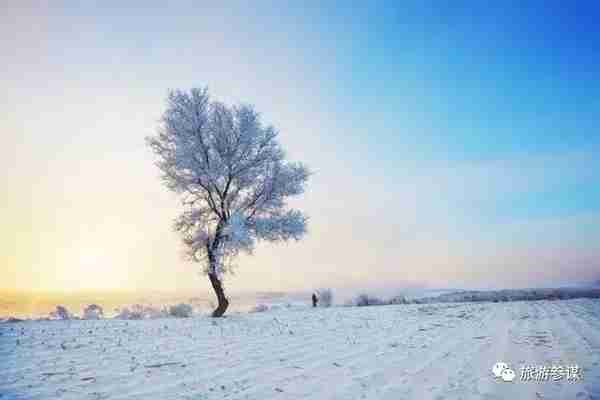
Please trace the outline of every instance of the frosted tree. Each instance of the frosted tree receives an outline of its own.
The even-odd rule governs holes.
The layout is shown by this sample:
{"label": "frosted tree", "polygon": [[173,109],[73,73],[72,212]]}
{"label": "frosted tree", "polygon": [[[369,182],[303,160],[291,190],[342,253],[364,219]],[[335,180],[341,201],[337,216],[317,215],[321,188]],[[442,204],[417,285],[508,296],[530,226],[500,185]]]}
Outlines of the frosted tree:
{"label": "frosted tree", "polygon": [[102,307],[96,304],[91,304],[84,308],[83,317],[83,319],[100,319],[104,316]]}
{"label": "frosted tree", "polygon": [[309,173],[304,164],[286,161],[284,152],[277,140],[277,131],[271,126],[264,126],[259,115],[251,105],[230,106],[211,100],[206,88],[195,88],[188,92],[177,90],[168,93],[167,107],[156,135],[148,138],[147,142],[158,157],[157,165],[162,173],[162,179],[167,188],[180,195],[184,210],[174,221],[174,229],[182,235],[187,259],[203,264],[203,271],[208,277],[219,303],[212,315],[217,318],[224,314],[229,304],[223,288],[223,275],[232,270],[234,258],[242,252],[251,253],[258,241],[278,242],[293,239],[298,240],[305,234],[307,218],[302,212],[287,207],[287,198],[303,193]]}

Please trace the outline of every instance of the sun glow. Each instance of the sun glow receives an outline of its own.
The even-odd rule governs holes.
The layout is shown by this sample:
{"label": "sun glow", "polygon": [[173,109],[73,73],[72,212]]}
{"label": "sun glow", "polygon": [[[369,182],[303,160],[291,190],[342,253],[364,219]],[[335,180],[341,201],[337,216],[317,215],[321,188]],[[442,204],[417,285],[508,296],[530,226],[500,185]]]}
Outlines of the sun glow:
{"label": "sun glow", "polygon": [[90,269],[94,270],[95,269],[103,267],[101,266],[107,264],[107,260],[102,251],[98,249],[88,249],[81,249],[79,256],[79,265],[83,270]]}
{"label": "sun glow", "polygon": [[118,259],[118,254],[114,254],[99,247],[93,247],[76,242],[69,246],[63,249],[57,260],[54,279],[55,281],[55,287],[62,288],[66,291],[73,291],[93,289],[111,290],[114,289],[122,289],[126,280],[123,277],[123,260]]}

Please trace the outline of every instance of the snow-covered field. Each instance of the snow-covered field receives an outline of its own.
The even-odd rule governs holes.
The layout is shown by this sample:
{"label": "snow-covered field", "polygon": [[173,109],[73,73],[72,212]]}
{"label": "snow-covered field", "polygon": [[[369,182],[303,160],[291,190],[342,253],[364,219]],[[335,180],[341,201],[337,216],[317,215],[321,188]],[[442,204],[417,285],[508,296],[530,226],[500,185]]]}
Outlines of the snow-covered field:
{"label": "snow-covered field", "polygon": [[[564,301],[406,305],[369,307],[336,307],[328,309],[283,309],[251,314],[236,314],[218,320],[202,317],[185,319],[70,321],[34,321],[0,324],[0,399],[358,399],[600,399],[600,300],[579,299]],[[519,367],[525,365],[579,365],[583,371],[583,380],[574,383],[566,381],[522,382]],[[490,368],[498,361],[505,361],[517,374],[513,383],[494,379]]]}

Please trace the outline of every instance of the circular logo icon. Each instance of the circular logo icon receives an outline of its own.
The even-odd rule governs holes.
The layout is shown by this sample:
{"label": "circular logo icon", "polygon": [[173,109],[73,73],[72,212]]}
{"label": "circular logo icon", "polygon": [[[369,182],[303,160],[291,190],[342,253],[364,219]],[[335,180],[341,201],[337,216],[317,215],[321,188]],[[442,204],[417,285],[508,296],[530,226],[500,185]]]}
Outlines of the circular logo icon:
{"label": "circular logo icon", "polygon": [[502,362],[498,362],[493,366],[492,371],[493,373],[496,378],[500,378],[504,369],[509,369],[509,367],[507,363]]}

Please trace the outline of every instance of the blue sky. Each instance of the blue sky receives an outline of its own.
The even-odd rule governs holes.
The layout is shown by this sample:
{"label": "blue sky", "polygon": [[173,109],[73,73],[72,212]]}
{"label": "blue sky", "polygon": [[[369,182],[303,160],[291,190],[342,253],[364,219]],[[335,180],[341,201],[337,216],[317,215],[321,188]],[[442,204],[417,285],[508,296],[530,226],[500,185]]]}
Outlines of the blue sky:
{"label": "blue sky", "polygon": [[6,223],[2,233],[5,246],[0,252],[6,287],[65,290],[70,287],[183,290],[205,285],[204,278],[187,279],[194,267],[180,261],[177,238],[169,230],[178,202],[162,188],[143,138],[154,132],[168,89],[208,85],[213,96],[231,103],[250,102],[281,131],[281,141],[293,159],[304,161],[316,172],[305,196],[293,203],[311,215],[309,237],[299,244],[260,248],[253,257],[241,259],[238,273],[230,279],[231,288],[269,290],[338,286],[424,284],[434,286],[527,286],[599,278],[600,264],[600,135],[597,128],[600,111],[600,48],[599,9],[591,2],[508,2],[491,6],[478,2],[376,2],[356,8],[340,3],[284,4],[280,2],[206,4],[200,2],[103,4],[56,3],[52,6],[12,2],[0,15],[0,55],[9,62],[0,74],[0,101],[6,117],[0,122],[4,143],[0,151],[0,183],[11,189],[2,200]]}
{"label": "blue sky", "polygon": [[[597,26],[598,7],[580,2],[573,5],[544,2],[491,7],[479,2],[454,2],[445,6],[416,2],[394,6],[395,1],[366,10],[353,10],[342,16],[318,19],[323,33],[332,32],[335,39],[330,43],[336,54],[336,74],[341,109],[361,109],[376,121],[366,121],[362,132],[370,131],[374,122],[377,133],[372,135],[372,155],[393,165],[402,149],[401,156],[421,159],[475,161],[515,158],[558,157],[570,152],[588,152],[593,156],[600,148],[597,117],[600,106],[600,31]],[[496,210],[498,217],[533,218],[599,211],[599,186],[579,181],[574,176],[553,187],[531,192],[500,205]],[[582,176],[598,166],[598,158],[591,156],[579,165]]]}

